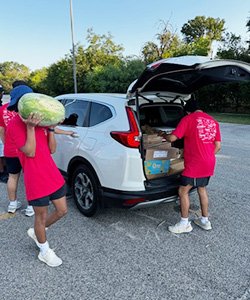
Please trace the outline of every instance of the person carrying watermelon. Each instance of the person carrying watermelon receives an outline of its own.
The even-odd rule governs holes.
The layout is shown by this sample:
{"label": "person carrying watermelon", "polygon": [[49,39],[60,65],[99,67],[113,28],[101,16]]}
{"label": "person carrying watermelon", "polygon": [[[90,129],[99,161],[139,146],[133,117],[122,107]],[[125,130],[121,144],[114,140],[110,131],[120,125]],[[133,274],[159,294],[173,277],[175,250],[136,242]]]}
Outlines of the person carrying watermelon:
{"label": "person carrying watermelon", "polygon": [[[44,117],[36,111],[29,115],[27,119],[22,118],[19,114],[13,118],[8,126],[6,134],[6,140],[12,141],[16,146],[18,156],[24,172],[24,182],[27,199],[34,209],[35,213],[34,224],[34,228],[30,228],[27,233],[36,243],[40,250],[37,258],[51,267],[56,267],[61,265],[62,261],[49,246],[46,236],[46,228],[53,224],[65,215],[67,211],[66,194],[67,190],[65,182],[62,176],[54,162],[51,154],[55,152],[56,148],[56,142],[54,134],[56,124],[49,127],[38,126]],[[15,97],[12,98],[7,110],[18,112],[18,102],[23,93],[24,85],[21,85],[15,88]],[[55,208],[55,210],[48,214],[48,206],[51,201]]]}

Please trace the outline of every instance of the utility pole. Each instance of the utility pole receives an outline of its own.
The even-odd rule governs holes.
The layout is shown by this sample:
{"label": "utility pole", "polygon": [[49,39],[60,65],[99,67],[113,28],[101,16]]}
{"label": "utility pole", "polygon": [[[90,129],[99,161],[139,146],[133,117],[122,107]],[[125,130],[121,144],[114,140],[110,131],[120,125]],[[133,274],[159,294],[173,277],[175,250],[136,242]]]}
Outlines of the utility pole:
{"label": "utility pole", "polygon": [[73,60],[73,68],[74,84],[74,90],[76,94],[77,92],[77,85],[76,72],[75,55],[75,51],[74,36],[74,32],[73,19],[73,15],[72,0],[70,0],[70,8],[71,24],[72,41]]}

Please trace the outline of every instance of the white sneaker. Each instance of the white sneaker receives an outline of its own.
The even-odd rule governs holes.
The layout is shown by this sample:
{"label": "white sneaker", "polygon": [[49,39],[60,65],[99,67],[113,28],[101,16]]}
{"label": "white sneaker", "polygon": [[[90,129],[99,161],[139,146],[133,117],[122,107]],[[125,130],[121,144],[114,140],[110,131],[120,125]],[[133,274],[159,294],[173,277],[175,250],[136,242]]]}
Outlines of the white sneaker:
{"label": "white sneaker", "polygon": [[205,223],[202,222],[201,219],[195,219],[194,222],[195,224],[205,230],[210,230],[212,229],[211,222],[209,220]]}
{"label": "white sneaker", "polygon": [[28,236],[33,239],[38,247],[39,247],[38,241],[35,233],[34,228],[29,228],[27,232]]}
{"label": "white sneaker", "polygon": [[29,217],[33,216],[35,213],[33,207],[30,205],[29,204],[25,210],[25,215]]}
{"label": "white sneaker", "polygon": [[17,205],[14,205],[11,201],[8,207],[8,213],[15,213],[17,209],[19,209],[22,205],[23,204],[19,201],[17,201]]}
{"label": "white sneaker", "polygon": [[168,227],[168,230],[173,233],[187,233],[192,231],[193,229],[191,225],[191,221],[190,223],[189,221],[187,225],[183,225],[183,223],[179,222],[176,224]]}
{"label": "white sneaker", "polygon": [[38,259],[43,262],[47,264],[48,266],[52,267],[56,267],[61,265],[62,264],[62,260],[57,256],[53,250],[49,248],[49,249],[44,255],[40,252],[38,256]]}

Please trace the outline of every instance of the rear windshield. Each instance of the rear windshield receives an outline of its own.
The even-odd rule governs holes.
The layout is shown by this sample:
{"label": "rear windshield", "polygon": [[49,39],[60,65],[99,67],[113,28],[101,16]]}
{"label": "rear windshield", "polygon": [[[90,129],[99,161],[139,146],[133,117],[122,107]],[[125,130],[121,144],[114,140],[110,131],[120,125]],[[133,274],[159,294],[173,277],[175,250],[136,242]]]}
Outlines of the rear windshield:
{"label": "rear windshield", "polygon": [[153,104],[155,105],[144,105],[140,107],[140,124],[141,126],[148,125],[154,128],[159,127],[170,127],[175,128],[180,121],[184,115],[183,109],[181,106],[177,105],[157,105]]}

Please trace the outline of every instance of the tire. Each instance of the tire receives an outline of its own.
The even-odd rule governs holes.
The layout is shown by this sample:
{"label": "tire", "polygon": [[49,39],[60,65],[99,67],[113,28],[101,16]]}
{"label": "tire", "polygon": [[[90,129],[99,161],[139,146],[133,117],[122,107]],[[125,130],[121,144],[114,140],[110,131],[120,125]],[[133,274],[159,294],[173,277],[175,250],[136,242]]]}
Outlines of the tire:
{"label": "tire", "polygon": [[74,199],[77,207],[81,213],[87,217],[92,217],[98,212],[100,204],[100,198],[98,186],[98,181],[96,177],[90,169],[85,165],[79,165],[75,170],[73,174],[72,181],[72,190]]}

